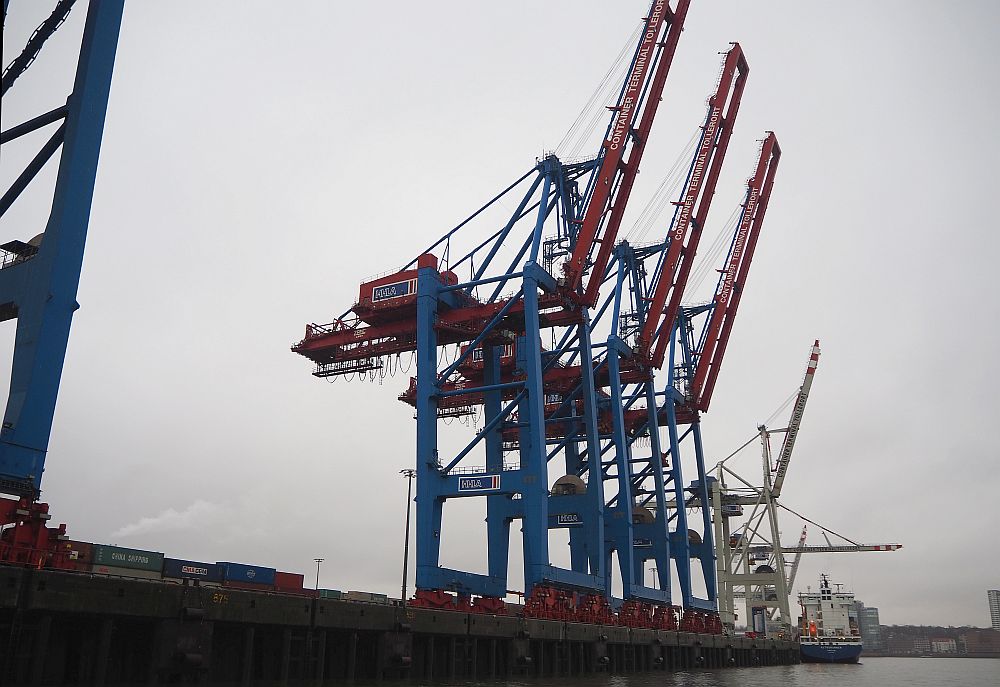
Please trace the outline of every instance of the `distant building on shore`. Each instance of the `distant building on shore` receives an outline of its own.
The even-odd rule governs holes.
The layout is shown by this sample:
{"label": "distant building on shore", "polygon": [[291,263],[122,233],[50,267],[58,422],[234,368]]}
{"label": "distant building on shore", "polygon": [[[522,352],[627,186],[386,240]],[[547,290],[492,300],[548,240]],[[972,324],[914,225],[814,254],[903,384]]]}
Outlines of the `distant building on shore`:
{"label": "distant building on shore", "polygon": [[996,630],[1000,630],[1000,590],[993,589],[995,590],[988,590],[987,594],[989,606],[991,623],[992,629]]}
{"label": "distant building on shore", "polygon": [[965,632],[960,638],[964,654],[971,656],[987,656],[1000,657],[1000,631],[983,629],[981,630],[977,629]]}
{"label": "distant building on shore", "polygon": [[880,650],[872,650],[872,653],[893,656],[955,655],[960,656],[1000,658],[1000,631],[990,629],[970,627],[910,626],[882,626],[881,630],[882,646]]}
{"label": "distant building on shore", "polygon": [[883,651],[883,643],[878,608],[868,607],[861,601],[857,601],[855,605],[857,613],[859,630],[861,634],[865,650],[871,652]]}
{"label": "distant building on shore", "polygon": [[931,648],[931,653],[936,654],[955,654],[957,651],[957,643],[955,639],[943,637],[944,638],[931,638],[930,642]]}

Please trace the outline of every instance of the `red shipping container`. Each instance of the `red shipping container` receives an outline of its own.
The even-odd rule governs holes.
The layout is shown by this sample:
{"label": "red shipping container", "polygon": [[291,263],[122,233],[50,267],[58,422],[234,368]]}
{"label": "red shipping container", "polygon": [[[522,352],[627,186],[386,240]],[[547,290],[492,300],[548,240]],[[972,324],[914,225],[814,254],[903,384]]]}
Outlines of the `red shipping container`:
{"label": "red shipping container", "polygon": [[91,566],[93,545],[87,542],[65,540],[58,543],[50,566],[57,569],[81,571],[89,571]]}
{"label": "red shipping container", "polygon": [[303,592],[304,576],[305,575],[278,571],[275,574],[275,581],[274,586],[277,591],[299,592]]}
{"label": "red shipping container", "polygon": [[236,589],[256,591],[273,591],[273,586],[264,584],[246,582],[232,581],[226,581],[222,583],[224,587]]}

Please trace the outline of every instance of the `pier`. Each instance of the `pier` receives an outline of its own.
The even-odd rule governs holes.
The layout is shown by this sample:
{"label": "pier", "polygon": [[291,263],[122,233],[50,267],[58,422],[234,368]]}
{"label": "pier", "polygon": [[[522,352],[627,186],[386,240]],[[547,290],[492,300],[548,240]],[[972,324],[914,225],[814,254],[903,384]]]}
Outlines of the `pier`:
{"label": "pier", "polygon": [[224,682],[247,685],[263,682],[309,680],[475,679],[565,676],[591,673],[759,666],[798,663],[798,646],[788,641],[662,631],[423,609],[247,591],[243,590],[0,566],[0,683],[7,685],[69,685],[160,684],[170,682]]}

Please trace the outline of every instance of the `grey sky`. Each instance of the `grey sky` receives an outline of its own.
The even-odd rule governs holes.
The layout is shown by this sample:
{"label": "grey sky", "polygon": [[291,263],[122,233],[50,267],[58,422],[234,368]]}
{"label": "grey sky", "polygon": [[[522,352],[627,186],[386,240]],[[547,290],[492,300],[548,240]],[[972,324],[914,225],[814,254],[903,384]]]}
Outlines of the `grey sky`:
{"label": "grey sky", "polygon": [[[81,285],[44,482],[45,498],[75,538],[160,550],[177,557],[255,562],[308,573],[314,556],[325,556],[322,586],[398,593],[405,486],[396,471],[413,463],[413,412],[395,399],[407,380],[329,385],[310,376],[308,363],[287,351],[309,321],[326,322],[353,303],[361,280],[402,264],[556,146],[647,7],[647,2],[359,3],[133,2],[126,7]],[[762,131],[775,130],[784,152],[761,241],[704,434],[713,463],[744,442],[799,384],[811,342],[819,337],[824,351],[783,497],[790,507],[859,541],[904,543],[899,553],[815,555],[802,561],[797,588],[828,572],[881,612],[882,623],[988,624],[985,590],[1000,585],[997,527],[997,294],[994,261],[999,248],[992,202],[1000,144],[991,122],[998,105],[992,53],[999,10],[994,2],[833,3],[693,1],[631,205],[633,220],[700,121],[728,41],[740,40],[752,70],[713,212],[714,230],[740,201]],[[5,101],[3,123],[50,109],[68,90],[69,76],[57,72],[85,15],[80,7]],[[479,516],[446,524],[443,563],[477,568],[486,562]],[[3,240],[31,238],[45,223],[44,193],[19,199],[0,228]],[[27,37],[49,8],[13,2],[7,34]],[[735,463],[741,472],[759,474],[757,445]],[[21,158],[5,146],[2,175],[8,182]],[[794,543],[802,521],[783,518],[784,537]],[[10,349],[13,325],[0,334]]]}

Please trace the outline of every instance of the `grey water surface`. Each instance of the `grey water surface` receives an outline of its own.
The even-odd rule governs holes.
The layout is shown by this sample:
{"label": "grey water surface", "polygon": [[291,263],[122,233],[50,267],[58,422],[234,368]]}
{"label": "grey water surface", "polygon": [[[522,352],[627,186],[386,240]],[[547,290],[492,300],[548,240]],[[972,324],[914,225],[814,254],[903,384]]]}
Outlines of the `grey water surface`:
{"label": "grey water surface", "polygon": [[507,687],[538,687],[544,685],[583,687],[885,687],[897,685],[911,687],[1000,687],[1000,659],[938,658],[864,658],[856,665],[804,664],[772,667],[706,670],[683,672],[651,672],[622,675],[594,675],[579,677],[527,679],[502,682],[425,682],[419,684],[438,687],[447,684],[481,687],[500,685]]}

